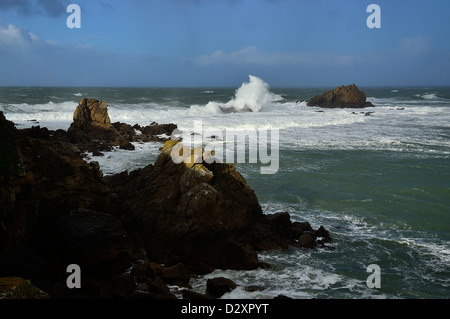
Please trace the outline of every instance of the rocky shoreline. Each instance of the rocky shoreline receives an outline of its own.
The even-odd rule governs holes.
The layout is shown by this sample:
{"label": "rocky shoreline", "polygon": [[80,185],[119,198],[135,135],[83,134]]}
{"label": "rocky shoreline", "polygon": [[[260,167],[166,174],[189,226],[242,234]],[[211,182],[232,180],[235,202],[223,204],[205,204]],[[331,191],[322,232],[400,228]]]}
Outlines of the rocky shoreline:
{"label": "rocky shoreline", "polygon": [[[190,278],[220,269],[247,270],[271,266],[258,260],[258,251],[293,248],[314,249],[331,241],[331,236],[323,226],[315,230],[307,223],[292,222],[288,213],[264,214],[254,192],[233,164],[211,163],[175,164],[170,157],[171,150],[179,141],[170,140],[170,136],[177,125],[153,123],[145,127],[109,121],[106,102],[83,98],[74,112],[74,121],[68,130],[51,131],[46,128],[35,127],[19,130],[0,113],[0,244],[0,296],[15,298],[38,296],[52,298],[69,298],[176,299],[168,285],[183,287],[183,298],[220,298],[218,291],[227,291],[236,286],[224,279],[208,284],[209,290],[203,294],[192,291],[189,285]],[[161,142],[161,152],[155,163],[140,169],[104,177],[97,162],[87,163],[82,154],[89,151],[98,156],[114,147],[131,150],[136,141],[145,142],[154,141]],[[78,289],[68,289],[66,282],[68,275],[66,269],[69,264],[78,264],[81,270],[82,286]],[[15,290],[8,283],[26,284],[30,282],[43,293],[21,296],[2,292]],[[215,283],[229,288],[211,288]],[[17,291],[35,291],[28,288]]]}

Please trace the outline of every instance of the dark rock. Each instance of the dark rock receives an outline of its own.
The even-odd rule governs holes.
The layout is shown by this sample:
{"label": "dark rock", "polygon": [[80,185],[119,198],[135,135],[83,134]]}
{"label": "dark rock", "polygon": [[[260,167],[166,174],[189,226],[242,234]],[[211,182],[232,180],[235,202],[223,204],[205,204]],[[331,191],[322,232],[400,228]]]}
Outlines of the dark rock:
{"label": "dark rock", "polygon": [[131,143],[141,141],[146,142],[150,141],[165,142],[168,138],[158,136],[165,133],[169,137],[177,127],[175,124],[160,124],[154,123],[145,127],[140,127],[137,123],[134,126],[124,123],[117,122],[111,123],[107,110],[107,102],[98,100],[85,98],[79,102],[73,116],[74,120],[65,135],[58,135],[59,139],[74,144],[82,151],[96,150],[97,151],[111,151],[113,147],[118,147],[125,150],[134,150],[135,146]]}
{"label": "dark rock", "polygon": [[[241,241],[238,235],[243,234],[257,218],[263,215],[255,194],[247,184],[245,180],[235,169],[234,165],[222,164],[199,164],[193,165],[175,164],[169,154],[175,142],[169,141],[154,164],[133,172],[104,177],[107,183],[114,192],[120,195],[115,206],[118,215],[126,215],[125,219],[132,229],[136,229],[141,237],[150,259],[159,263],[171,265],[183,262],[193,273],[206,273],[218,267],[238,269],[253,269],[259,266],[257,254],[252,245]],[[131,212],[128,207],[133,207]]]}
{"label": "dark rock", "polygon": [[258,286],[246,286],[245,285],[244,290],[250,292],[260,291],[264,291],[265,289],[264,287]]}
{"label": "dark rock", "polygon": [[371,103],[366,101],[366,96],[364,92],[359,90],[359,88],[354,84],[347,86],[336,87],[335,89],[327,91],[321,95],[316,96],[308,100],[307,103],[308,106],[317,106],[325,108],[360,108],[371,107],[375,106]]}
{"label": "dark rock", "polygon": [[277,296],[272,299],[281,299],[279,300],[284,299],[293,299],[284,295],[281,294]]}
{"label": "dark rock", "polygon": [[[178,141],[168,140],[155,163],[134,171],[103,177],[97,162],[85,163],[81,152],[87,150],[97,154],[114,146],[127,146],[136,141],[136,131],[142,132],[138,137],[153,140],[155,134],[169,134],[177,126],[153,124],[145,128],[119,123],[110,124],[105,102],[82,100],[68,132],[60,130],[54,132],[38,127],[20,131],[0,113],[0,250],[0,256],[8,256],[7,273],[13,275],[29,274],[39,288],[43,287],[53,298],[176,298],[167,287],[168,283],[188,287],[190,275],[208,273],[217,268],[246,270],[270,266],[258,260],[258,251],[299,246],[298,239],[308,234],[314,240],[327,231],[320,228],[316,233],[308,223],[291,222],[289,214],[285,212],[269,215],[264,215],[255,194],[233,164],[211,163],[174,163],[169,155]],[[83,289],[71,291],[66,287],[66,268],[69,263],[78,263],[83,269]]]}
{"label": "dark rock", "polygon": [[[0,250],[18,252],[26,250],[30,244],[38,243],[31,236],[38,236],[38,239],[48,238],[46,227],[54,223],[61,217],[78,208],[88,207],[103,211],[109,209],[110,201],[108,194],[109,190],[101,179],[101,174],[96,166],[87,164],[78,153],[74,152],[71,148],[56,141],[30,138],[26,134],[16,130],[12,124],[8,125],[2,114],[0,120],[0,130],[7,129],[2,134],[1,148],[7,152],[5,154],[2,150],[0,195],[0,219],[2,223],[0,230]],[[42,234],[38,231],[42,229]]]}
{"label": "dark rock", "polygon": [[23,278],[17,277],[4,277],[0,279],[0,299],[48,299],[49,295],[41,290],[34,286],[32,282]]}
{"label": "dark rock", "polygon": [[313,234],[308,233],[304,233],[299,237],[298,242],[299,247],[306,248],[314,248],[316,245],[315,239],[313,235]]}
{"label": "dark rock", "polygon": [[[136,284],[128,274],[123,275],[137,258],[136,247],[140,244],[131,241],[121,221],[115,216],[110,215],[112,194],[102,179],[102,175],[96,162],[88,164],[84,161],[79,152],[75,152],[71,145],[66,145],[55,139],[43,139],[29,132],[43,132],[36,130],[18,131],[0,112],[0,131],[2,135],[0,142],[1,157],[0,166],[0,254],[2,259],[0,272],[6,272],[10,275],[29,278],[36,286],[49,294],[51,298],[127,298],[131,296]],[[65,282],[67,278],[66,267],[73,263],[78,263],[82,269],[82,289],[68,289]],[[7,258],[7,263],[3,263],[3,257]]]}
{"label": "dark rock", "polygon": [[168,267],[166,267],[162,268],[161,277],[166,283],[182,283],[186,284],[190,281],[191,275],[187,268],[182,263],[178,263],[178,264]]}
{"label": "dark rock", "polygon": [[44,127],[44,128],[39,127],[41,126],[32,126],[31,128],[25,129],[22,130],[23,134],[31,138],[47,140],[50,138],[50,133],[48,129]]}
{"label": "dark rock", "polygon": [[174,123],[166,124],[161,124],[153,123],[153,124],[141,128],[140,131],[144,134],[145,134],[153,136],[165,134],[170,137],[172,133],[176,128],[177,130],[177,125],[173,124]]}
{"label": "dark rock", "polygon": [[219,278],[215,278],[209,279],[207,281],[206,290],[207,294],[211,295],[217,298],[218,298],[222,297],[225,293],[230,292],[236,288],[237,286],[233,281],[227,278],[221,277],[217,277]]}
{"label": "dark rock", "polygon": [[120,149],[129,150],[135,150],[135,146],[128,141],[126,140],[122,140],[120,143],[119,147]]}
{"label": "dark rock", "polygon": [[100,157],[105,155],[99,151],[95,149],[93,150],[92,151],[92,156],[96,157]]}
{"label": "dark rock", "polygon": [[214,297],[208,296],[208,295],[193,291],[194,290],[184,289],[182,292],[183,299],[193,299],[197,300],[210,299],[215,299]]}
{"label": "dark rock", "polygon": [[130,254],[133,250],[133,246],[121,221],[115,216],[103,213],[99,213],[84,209],[78,209],[63,217],[56,224],[59,234],[57,241],[60,248],[60,255],[66,258],[68,263],[70,261],[79,265],[83,268],[98,272],[98,275],[105,275],[105,273],[114,273],[121,274],[132,265],[133,258]]}
{"label": "dark rock", "polygon": [[322,241],[324,243],[332,242],[331,241],[331,236],[328,230],[327,230],[322,226],[321,225],[317,231],[316,230],[315,236],[323,238]]}

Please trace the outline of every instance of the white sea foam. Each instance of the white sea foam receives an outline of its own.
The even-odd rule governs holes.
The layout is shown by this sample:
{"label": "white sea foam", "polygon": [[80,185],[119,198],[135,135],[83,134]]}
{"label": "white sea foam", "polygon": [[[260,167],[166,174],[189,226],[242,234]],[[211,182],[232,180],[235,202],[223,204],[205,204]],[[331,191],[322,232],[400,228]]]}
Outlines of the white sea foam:
{"label": "white sea foam", "polygon": [[429,100],[433,100],[438,98],[436,93],[435,95],[434,93],[432,94],[428,93],[421,96],[424,99]]}
{"label": "white sea foam", "polygon": [[235,97],[226,103],[210,101],[207,105],[203,106],[195,105],[191,106],[192,111],[190,115],[200,115],[204,111],[210,114],[217,114],[235,112],[259,112],[262,110],[270,109],[275,101],[276,102],[284,99],[280,96],[269,91],[269,85],[261,79],[253,75],[249,75],[249,82],[243,83],[240,88],[236,90]]}
{"label": "white sea foam", "polygon": [[92,156],[92,153],[85,153],[88,157],[85,161],[90,162],[95,161],[99,163],[101,169],[104,176],[110,175],[126,171],[131,171],[154,163],[160,152],[159,148],[163,145],[158,142],[152,142],[144,143],[134,142],[135,150],[133,151],[119,149],[118,147],[114,148],[111,152],[103,152],[104,156]]}
{"label": "white sea foam", "polygon": [[44,104],[28,104],[24,103],[18,104],[11,104],[0,107],[0,110],[3,110],[6,118],[11,121],[17,124],[20,128],[24,128],[39,125],[42,127],[46,127],[50,129],[68,129],[68,128],[73,120],[73,113],[78,103],[69,101],[56,103],[51,101]]}

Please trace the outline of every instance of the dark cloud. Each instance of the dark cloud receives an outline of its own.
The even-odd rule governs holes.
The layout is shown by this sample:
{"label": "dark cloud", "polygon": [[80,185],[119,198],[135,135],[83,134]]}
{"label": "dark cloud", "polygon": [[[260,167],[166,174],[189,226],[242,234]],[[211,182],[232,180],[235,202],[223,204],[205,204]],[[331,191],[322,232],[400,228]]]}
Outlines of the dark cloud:
{"label": "dark cloud", "polygon": [[57,17],[66,14],[66,9],[69,2],[68,0],[0,0],[0,10],[9,10],[18,12],[19,14],[27,16],[32,15],[46,15],[52,17]]}

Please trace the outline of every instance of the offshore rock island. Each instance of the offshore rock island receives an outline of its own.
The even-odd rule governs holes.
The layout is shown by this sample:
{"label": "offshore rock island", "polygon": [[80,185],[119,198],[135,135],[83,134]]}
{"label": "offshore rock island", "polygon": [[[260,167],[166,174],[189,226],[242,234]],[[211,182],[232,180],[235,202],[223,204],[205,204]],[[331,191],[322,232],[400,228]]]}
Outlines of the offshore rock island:
{"label": "offshore rock island", "polygon": [[370,102],[367,102],[365,93],[358,88],[355,84],[352,84],[347,86],[336,87],[335,89],[326,91],[321,95],[316,96],[311,98],[306,101],[308,106],[316,106],[324,108],[362,108],[371,107],[375,106]]}
{"label": "offshore rock island", "polygon": [[[212,163],[174,164],[169,153],[177,142],[160,136],[169,136],[177,125],[153,123],[145,127],[110,122],[106,102],[90,99],[82,99],[76,109],[73,122],[67,132],[63,130],[51,131],[46,128],[35,127],[19,130],[0,113],[0,251],[0,287],[10,287],[6,283],[32,284],[42,293],[12,297],[31,298],[36,295],[54,298],[177,298],[169,291],[168,284],[187,288],[183,294],[192,298],[206,297],[189,290],[189,281],[192,276],[209,273],[215,269],[247,270],[271,266],[258,260],[258,251],[294,247],[309,249],[331,242],[331,236],[323,226],[315,231],[308,222],[292,222],[288,213],[264,214],[254,192],[233,164]],[[83,153],[88,151],[98,155],[115,147],[132,150],[135,141],[154,141],[165,143],[156,162],[140,169],[104,177],[97,162],[87,163],[83,158]],[[68,289],[66,268],[70,264],[78,264],[83,272],[81,289]]]}

